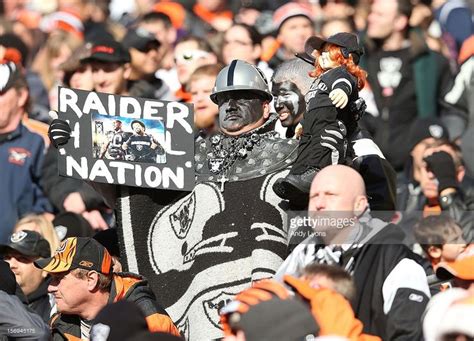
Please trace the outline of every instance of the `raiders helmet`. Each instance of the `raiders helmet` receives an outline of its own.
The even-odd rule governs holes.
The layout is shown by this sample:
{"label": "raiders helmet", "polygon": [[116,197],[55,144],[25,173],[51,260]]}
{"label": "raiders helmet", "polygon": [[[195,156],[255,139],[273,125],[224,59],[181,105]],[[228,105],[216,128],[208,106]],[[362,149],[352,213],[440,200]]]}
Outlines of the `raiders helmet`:
{"label": "raiders helmet", "polygon": [[265,76],[261,70],[255,66],[241,60],[233,60],[230,64],[221,70],[217,76],[214,88],[210,97],[213,102],[217,104],[217,96],[221,93],[240,90],[248,90],[259,94],[269,101],[273,98],[269,90],[267,81]]}

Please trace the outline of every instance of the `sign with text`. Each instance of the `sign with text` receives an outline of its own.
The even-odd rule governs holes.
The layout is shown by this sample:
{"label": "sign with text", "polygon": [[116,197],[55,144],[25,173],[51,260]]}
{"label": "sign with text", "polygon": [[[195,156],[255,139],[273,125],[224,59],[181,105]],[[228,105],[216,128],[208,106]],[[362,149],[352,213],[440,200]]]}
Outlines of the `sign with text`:
{"label": "sign with text", "polygon": [[162,101],[92,92],[61,87],[59,91],[59,118],[68,122],[72,131],[70,140],[59,149],[59,171],[60,175],[98,182],[141,187],[158,188],[174,190],[192,190],[194,186],[194,153],[193,110],[191,105],[177,102]]}

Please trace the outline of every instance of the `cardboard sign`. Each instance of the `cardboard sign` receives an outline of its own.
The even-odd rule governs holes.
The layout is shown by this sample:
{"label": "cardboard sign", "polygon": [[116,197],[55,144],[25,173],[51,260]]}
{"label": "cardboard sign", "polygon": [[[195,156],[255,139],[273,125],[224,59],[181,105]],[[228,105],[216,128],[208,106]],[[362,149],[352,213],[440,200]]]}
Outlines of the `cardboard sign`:
{"label": "cardboard sign", "polygon": [[68,121],[72,131],[70,140],[59,149],[59,171],[60,175],[103,183],[186,191],[194,189],[194,153],[193,110],[191,105],[177,102],[170,102],[92,92],[61,87],[59,91],[59,118]]}

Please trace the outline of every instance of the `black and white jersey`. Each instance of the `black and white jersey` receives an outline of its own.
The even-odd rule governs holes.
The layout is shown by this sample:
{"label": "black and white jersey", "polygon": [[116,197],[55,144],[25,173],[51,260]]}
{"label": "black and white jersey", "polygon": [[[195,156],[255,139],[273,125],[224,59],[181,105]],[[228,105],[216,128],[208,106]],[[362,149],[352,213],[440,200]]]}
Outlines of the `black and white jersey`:
{"label": "black and white jersey", "polygon": [[154,142],[153,137],[149,135],[145,134],[143,135],[133,135],[125,142],[128,148],[127,149],[128,153],[133,156],[134,161],[151,162],[155,161],[155,151],[151,147]]}
{"label": "black and white jersey", "polygon": [[123,160],[125,155],[125,151],[122,149],[122,145],[125,139],[124,132],[121,130],[117,131],[115,131],[112,137],[109,142],[107,149],[107,152],[110,157],[116,160]]}
{"label": "black and white jersey", "polygon": [[330,92],[335,89],[341,89],[347,94],[350,103],[358,98],[357,79],[347,71],[346,67],[336,67],[338,68],[331,69],[325,72],[313,82],[305,98],[307,105],[307,112],[313,109],[317,108],[333,106],[333,104],[329,96]]}

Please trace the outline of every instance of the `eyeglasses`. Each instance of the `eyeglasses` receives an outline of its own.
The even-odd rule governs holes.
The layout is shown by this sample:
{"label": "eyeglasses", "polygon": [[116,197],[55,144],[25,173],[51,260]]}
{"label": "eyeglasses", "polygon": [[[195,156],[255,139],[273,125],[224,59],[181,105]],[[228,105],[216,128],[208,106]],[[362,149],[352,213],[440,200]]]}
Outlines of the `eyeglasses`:
{"label": "eyeglasses", "polygon": [[188,63],[200,58],[204,58],[208,56],[210,53],[202,50],[189,50],[179,54],[175,54],[175,63],[180,62],[184,63]]}

